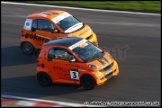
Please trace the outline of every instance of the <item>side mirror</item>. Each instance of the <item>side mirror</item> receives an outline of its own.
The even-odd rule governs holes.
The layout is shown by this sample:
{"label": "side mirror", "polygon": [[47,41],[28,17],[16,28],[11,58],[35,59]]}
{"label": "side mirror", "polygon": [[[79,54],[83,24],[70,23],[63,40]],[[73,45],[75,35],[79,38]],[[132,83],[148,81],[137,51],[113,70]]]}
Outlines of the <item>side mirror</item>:
{"label": "side mirror", "polygon": [[69,61],[71,62],[75,62],[77,60],[74,58]]}
{"label": "side mirror", "polygon": [[51,30],[52,33],[57,33],[58,31],[56,28],[55,30]]}

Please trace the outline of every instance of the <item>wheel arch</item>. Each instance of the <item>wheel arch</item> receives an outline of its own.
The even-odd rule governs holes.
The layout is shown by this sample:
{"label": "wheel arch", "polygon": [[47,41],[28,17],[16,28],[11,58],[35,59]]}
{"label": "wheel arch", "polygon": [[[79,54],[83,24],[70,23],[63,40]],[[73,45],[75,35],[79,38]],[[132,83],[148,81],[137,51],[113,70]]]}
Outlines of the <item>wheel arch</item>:
{"label": "wheel arch", "polygon": [[[41,71],[36,73],[38,74],[36,76],[38,80],[39,78],[38,79],[39,76],[38,75],[42,74],[46,74],[49,79],[50,83],[48,84],[47,85],[51,85],[53,82],[51,77],[47,72]],[[40,81],[40,80],[39,79],[39,81]],[[45,85],[45,86],[46,86],[46,85]]]}
{"label": "wheel arch", "polygon": [[45,73],[51,78],[49,73],[45,71],[38,71],[36,75],[37,76],[39,75],[37,74],[44,73]]}
{"label": "wheel arch", "polygon": [[22,49],[22,45],[25,43],[30,43],[33,47],[35,50],[36,46],[35,44],[31,44],[34,42],[30,41],[22,41],[20,44],[20,45]]}
{"label": "wheel arch", "polygon": [[95,82],[95,85],[97,85],[95,78],[91,75],[86,73],[87,74],[83,74],[80,78],[80,83],[81,85],[81,81],[84,75],[85,77],[86,75],[92,77]]}

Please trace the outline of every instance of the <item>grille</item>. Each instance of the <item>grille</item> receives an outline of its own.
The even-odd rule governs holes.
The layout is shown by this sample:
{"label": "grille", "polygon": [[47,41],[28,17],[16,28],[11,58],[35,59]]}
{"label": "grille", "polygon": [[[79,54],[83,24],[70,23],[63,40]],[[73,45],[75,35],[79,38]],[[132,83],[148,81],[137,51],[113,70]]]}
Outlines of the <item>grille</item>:
{"label": "grille", "polygon": [[86,38],[87,40],[91,39],[93,35],[91,35]]}
{"label": "grille", "polygon": [[106,79],[109,79],[113,77],[112,72],[104,77],[108,78]]}
{"label": "grille", "polygon": [[104,72],[108,70],[113,66],[113,61],[112,63],[101,70],[100,71],[100,72]]}

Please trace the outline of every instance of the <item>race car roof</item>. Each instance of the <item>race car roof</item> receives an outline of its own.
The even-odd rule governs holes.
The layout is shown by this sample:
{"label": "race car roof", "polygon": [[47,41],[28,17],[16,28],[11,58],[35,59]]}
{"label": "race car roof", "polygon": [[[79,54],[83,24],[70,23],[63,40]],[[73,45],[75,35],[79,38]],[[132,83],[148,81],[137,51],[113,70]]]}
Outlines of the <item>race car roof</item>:
{"label": "race car roof", "polygon": [[55,45],[59,45],[69,47],[74,44],[82,40],[83,38],[78,37],[74,36],[72,37],[68,37],[60,38],[52,40],[51,40],[43,44],[43,46]]}
{"label": "race car roof", "polygon": [[50,18],[50,19],[58,16],[65,12],[66,11],[58,10],[46,10],[42,11],[38,11],[33,13],[29,15],[28,14],[28,18],[33,17],[46,17]]}

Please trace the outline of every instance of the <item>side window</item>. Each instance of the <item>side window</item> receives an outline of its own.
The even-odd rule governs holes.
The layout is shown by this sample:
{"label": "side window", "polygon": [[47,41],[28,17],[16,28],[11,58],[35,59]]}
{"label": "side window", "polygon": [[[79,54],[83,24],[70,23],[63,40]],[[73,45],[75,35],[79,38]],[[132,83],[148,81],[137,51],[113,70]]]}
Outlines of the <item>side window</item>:
{"label": "side window", "polygon": [[51,32],[56,30],[56,28],[50,21],[42,19],[38,19],[38,28],[39,30],[50,31]]}
{"label": "side window", "polygon": [[74,58],[75,57],[66,50],[64,49],[55,49],[55,59],[67,60],[68,61]]}
{"label": "side window", "polygon": [[53,58],[54,59],[67,60],[68,61],[73,59],[75,57],[71,54],[67,51],[68,50],[58,48],[54,49],[55,48],[51,48],[48,53],[48,59],[50,62]]}
{"label": "side window", "polygon": [[54,49],[55,48],[51,48],[48,53],[48,61],[50,61],[55,58]]}
{"label": "side window", "polygon": [[34,20],[32,24],[32,29],[35,29],[36,31],[37,27],[37,20]]}

